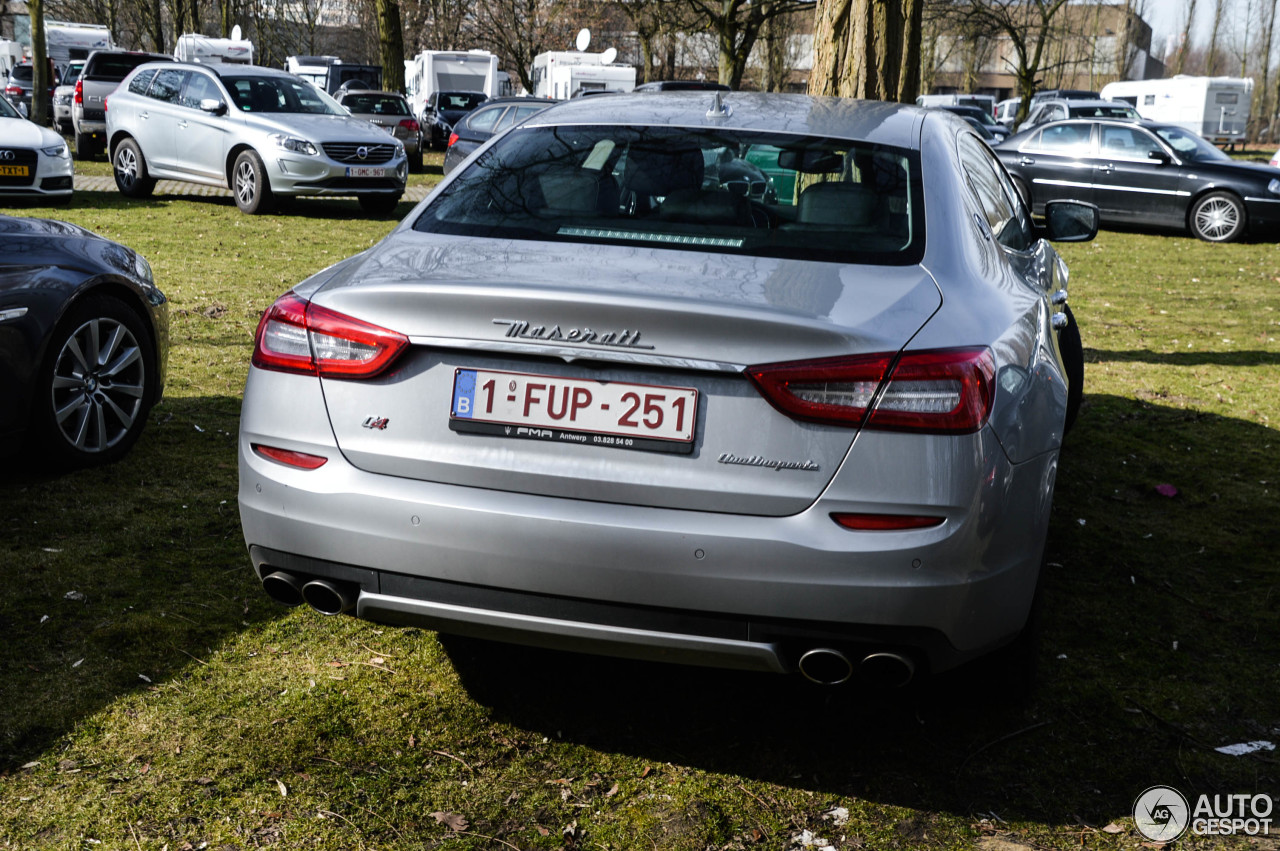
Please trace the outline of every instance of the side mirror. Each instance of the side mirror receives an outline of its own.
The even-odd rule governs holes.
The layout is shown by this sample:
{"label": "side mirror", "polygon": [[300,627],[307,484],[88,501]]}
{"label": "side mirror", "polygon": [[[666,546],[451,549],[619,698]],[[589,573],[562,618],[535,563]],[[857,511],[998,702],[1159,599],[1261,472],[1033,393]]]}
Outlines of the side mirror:
{"label": "side mirror", "polygon": [[1170,156],[1165,152],[1161,150],[1153,150],[1148,152],[1147,158],[1158,162],[1163,165],[1171,162]]}
{"label": "side mirror", "polygon": [[206,98],[199,101],[199,109],[205,112],[215,115],[224,115],[227,111],[227,106],[225,102],[220,99],[214,98]]}
{"label": "side mirror", "polygon": [[1045,222],[1044,229],[1046,238],[1055,242],[1081,242],[1093,240],[1097,233],[1099,222],[1099,211],[1095,205],[1076,201],[1050,201],[1045,204]]}

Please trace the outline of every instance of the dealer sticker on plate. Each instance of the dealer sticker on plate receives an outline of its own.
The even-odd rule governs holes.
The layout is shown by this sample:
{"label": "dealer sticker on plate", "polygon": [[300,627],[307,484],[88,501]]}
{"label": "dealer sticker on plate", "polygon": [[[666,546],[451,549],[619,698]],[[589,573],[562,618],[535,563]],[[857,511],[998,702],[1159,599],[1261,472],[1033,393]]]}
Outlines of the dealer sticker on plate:
{"label": "dealer sticker on plate", "polygon": [[456,369],[449,428],[453,431],[617,448],[682,453],[692,453],[698,394],[694,388],[598,381],[501,371]]}

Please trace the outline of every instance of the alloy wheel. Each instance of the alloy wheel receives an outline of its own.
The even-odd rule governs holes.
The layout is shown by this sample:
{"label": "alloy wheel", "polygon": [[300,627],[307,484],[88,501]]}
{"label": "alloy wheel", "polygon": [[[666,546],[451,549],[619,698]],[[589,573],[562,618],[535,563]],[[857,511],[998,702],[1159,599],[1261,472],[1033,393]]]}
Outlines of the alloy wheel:
{"label": "alloy wheel", "polygon": [[237,199],[242,207],[250,206],[257,194],[257,178],[252,163],[247,160],[242,160],[236,168],[236,191]]}
{"label": "alloy wheel", "polygon": [[133,333],[121,323],[112,318],[100,317],[85,322],[67,338],[58,355],[54,367],[51,389],[55,422],[64,439],[79,451],[91,454],[109,450],[125,438],[143,409],[145,396],[146,368],[141,348]]}

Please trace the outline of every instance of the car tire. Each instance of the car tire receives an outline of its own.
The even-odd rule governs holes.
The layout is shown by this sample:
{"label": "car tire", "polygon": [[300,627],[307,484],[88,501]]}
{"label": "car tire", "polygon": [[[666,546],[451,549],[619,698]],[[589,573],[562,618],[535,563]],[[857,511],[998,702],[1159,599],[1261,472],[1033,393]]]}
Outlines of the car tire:
{"label": "car tire", "polygon": [[152,341],[141,318],[118,299],[95,295],[74,306],[54,330],[37,387],[34,418],[37,436],[58,468],[80,467],[117,461],[135,444],[144,426],[155,394],[157,371]]}
{"label": "car tire", "polygon": [[75,152],[78,159],[91,159],[97,155],[97,146],[94,142],[91,134],[87,134],[75,131]]}
{"label": "car tire", "polygon": [[117,145],[112,155],[112,165],[116,186],[123,195],[132,198],[144,198],[150,196],[154,190],[155,180],[148,176],[145,159],[136,141],[130,138],[122,141]]}
{"label": "car tire", "polygon": [[1064,306],[1064,313],[1067,318],[1067,323],[1059,333],[1058,341],[1067,377],[1067,407],[1064,425],[1064,433],[1070,431],[1077,417],[1083,399],[1084,359],[1081,335],[1073,314],[1069,306]]}
{"label": "car tire", "polygon": [[1246,224],[1246,212],[1240,199],[1232,193],[1219,191],[1208,193],[1194,202],[1189,211],[1188,224],[1193,235],[1202,240],[1213,242],[1229,242],[1237,240],[1244,232]]}
{"label": "car tire", "polygon": [[242,212],[250,215],[268,213],[272,207],[272,194],[264,164],[259,156],[253,150],[245,150],[236,158],[232,171],[232,189],[237,205]]}
{"label": "car tire", "polygon": [[400,195],[393,196],[387,195],[361,195],[358,199],[363,211],[374,216],[383,216],[391,214],[398,205],[401,199]]}

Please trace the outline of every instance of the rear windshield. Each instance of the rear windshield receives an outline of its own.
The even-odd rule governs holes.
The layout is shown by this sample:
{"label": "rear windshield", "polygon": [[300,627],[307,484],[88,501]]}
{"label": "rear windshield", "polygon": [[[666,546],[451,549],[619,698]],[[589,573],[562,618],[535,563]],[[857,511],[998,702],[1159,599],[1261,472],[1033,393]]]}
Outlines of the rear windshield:
{"label": "rear windshield", "polygon": [[34,70],[33,66],[25,66],[19,65],[11,69],[11,79],[19,81],[30,82],[33,78],[33,74]]}
{"label": "rear windshield", "polygon": [[392,95],[359,94],[345,96],[341,103],[351,112],[357,114],[376,114],[402,116],[410,115],[406,103],[402,98]]}
{"label": "rear windshield", "polygon": [[145,63],[155,61],[163,61],[166,57],[144,54],[98,54],[91,59],[82,73],[84,79],[92,81],[99,81],[120,82],[135,68]]}
{"label": "rear windshield", "polygon": [[442,93],[439,100],[439,108],[454,110],[472,110],[488,98],[482,93],[462,92],[460,93]]}
{"label": "rear windshield", "polygon": [[660,127],[572,126],[519,128],[496,143],[449,184],[413,225],[418,231],[466,236],[658,247],[694,251],[895,265],[919,262],[924,247],[924,217],[917,152],[839,139],[753,132]]}

